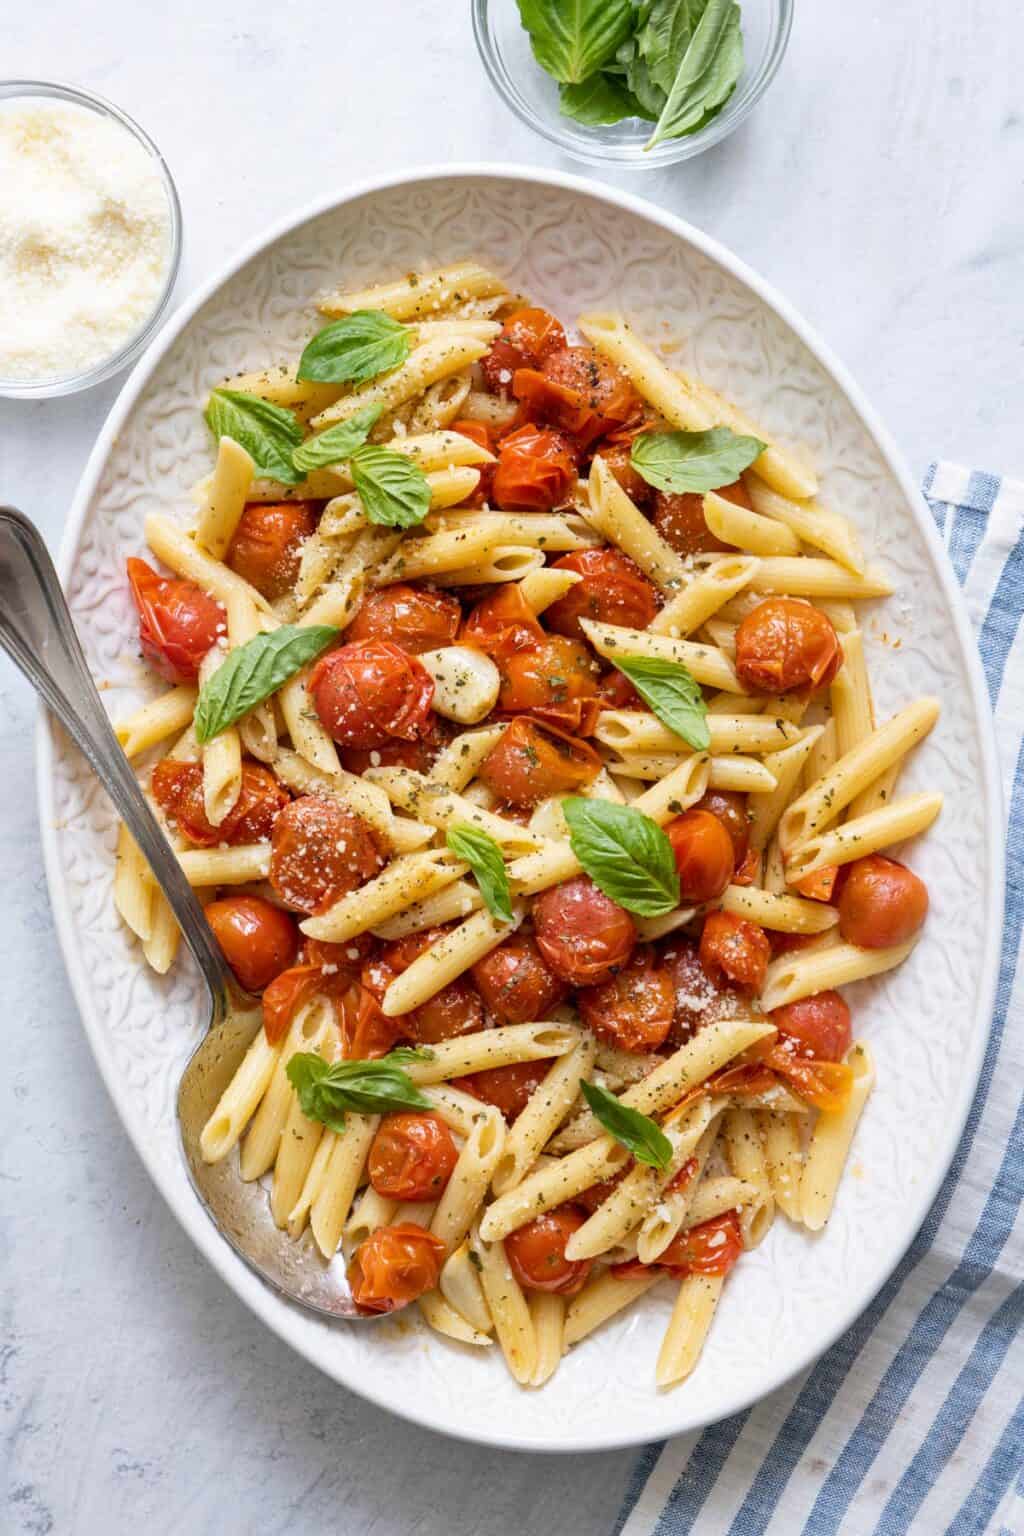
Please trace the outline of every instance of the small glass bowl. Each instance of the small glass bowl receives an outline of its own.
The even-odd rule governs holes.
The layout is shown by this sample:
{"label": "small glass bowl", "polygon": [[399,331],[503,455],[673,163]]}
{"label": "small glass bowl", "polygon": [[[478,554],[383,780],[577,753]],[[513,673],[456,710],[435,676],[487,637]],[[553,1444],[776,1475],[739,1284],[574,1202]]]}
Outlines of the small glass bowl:
{"label": "small glass bowl", "polygon": [[473,0],[473,27],[478,50],[492,84],[518,118],[565,152],[591,164],[657,168],[693,157],[725,138],[747,117],[776,74],[788,44],[795,0],[741,0],[745,68],[735,90],[720,113],[704,129],[683,138],[665,141],[644,152],[653,124],[635,119],[604,127],[584,127],[559,113],[558,85],[542,70],[533,55],[528,34],[523,29],[516,0]]}
{"label": "small glass bowl", "polygon": [[156,145],[139,125],[123,111],[102,97],[62,83],[31,80],[0,80],[0,100],[50,98],[87,109],[118,123],[128,130],[156,162],[167,198],[169,217],[169,251],[164,279],[148,318],[116,351],[79,373],[50,377],[40,381],[0,379],[0,398],[49,398],[75,393],[109,378],[124,369],[137,358],[158,328],[166,312],[179,271],[182,246],[182,218],[177,190],[169,169]]}

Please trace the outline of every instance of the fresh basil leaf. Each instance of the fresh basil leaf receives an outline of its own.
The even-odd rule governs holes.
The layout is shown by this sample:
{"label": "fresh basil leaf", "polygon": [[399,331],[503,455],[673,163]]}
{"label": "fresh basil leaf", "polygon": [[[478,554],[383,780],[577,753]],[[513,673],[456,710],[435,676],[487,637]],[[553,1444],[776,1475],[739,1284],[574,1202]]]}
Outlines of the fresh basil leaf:
{"label": "fresh basil leaf", "polygon": [[650,818],[631,807],[601,800],[570,796],[561,802],[570,833],[570,846],[583,867],[604,893],[625,909],[642,916],[659,916],[677,908],[680,900],[679,880],[672,847],[662,829]]}
{"label": "fresh basil leaf", "polygon": [[637,28],[636,43],[638,54],[643,58],[651,79],[667,98],[690,43],[707,5],[707,0],[653,0]]}
{"label": "fresh basil leaf", "polygon": [[560,83],[579,83],[614,59],[616,51],[633,30],[634,12],[631,0],[518,0],[521,23],[530,36],[532,49],[540,66]]}
{"label": "fresh basil leaf", "polygon": [[294,467],[303,473],[346,460],[366,442],[369,433],[383,412],[383,404],[367,404],[344,421],[337,423],[302,443],[292,454]]}
{"label": "fresh basil leaf", "polygon": [[663,109],[668,96],[653,81],[646,61],[640,53],[634,49],[626,68],[626,85],[642,108],[642,116],[656,122]]}
{"label": "fresh basil leaf", "polygon": [[704,493],[735,482],[741,473],[759,457],[766,445],[755,437],[736,434],[726,427],[717,427],[703,431],[678,431],[642,434],[635,438],[631,450],[631,464],[646,482],[659,489],[672,493]]}
{"label": "fresh basil leaf", "polygon": [[448,828],[446,845],[461,859],[469,864],[489,912],[501,922],[511,922],[513,918],[509,882],[501,849],[494,839],[483,831],[463,822]]}
{"label": "fresh basil leaf", "polygon": [[606,73],[597,73],[579,84],[562,84],[559,89],[560,107],[562,114],[586,126],[610,125],[629,118],[650,116],[623,82]]}
{"label": "fresh basil leaf", "polygon": [[200,743],[207,743],[270,696],[305,665],[319,655],[341,631],[331,625],[309,626],[285,625],[270,633],[261,633],[228,654],[224,662],[201,689],[195,712],[196,737]]}
{"label": "fresh basil leaf", "polygon": [[353,481],[367,517],[371,523],[400,528],[409,528],[420,524],[429,512],[431,498],[430,485],[422,471],[406,456],[389,449],[366,444],[351,455],[350,464]]}
{"label": "fresh basil leaf", "polygon": [[681,737],[696,751],[705,751],[710,745],[710,732],[707,722],[707,709],[701,689],[684,664],[661,658],[634,656],[613,657],[615,666],[626,676],[660,721],[669,729]]}
{"label": "fresh basil leaf", "polygon": [[681,137],[696,131],[722,109],[735,87],[743,68],[743,45],[739,5],[733,0],[707,0],[707,5],[680,64],[664,107],[645,149],[650,149],[663,140]]}
{"label": "fresh basil leaf", "polygon": [[292,453],[302,440],[302,429],[293,413],[251,394],[225,389],[214,389],[210,394],[205,413],[205,420],[216,438],[229,436],[248,452],[258,473],[286,484],[297,484],[302,476],[293,468]]}
{"label": "fresh basil leaf", "polygon": [[660,1170],[667,1168],[673,1153],[672,1143],[653,1119],[624,1104],[600,1085],[583,1080],[580,1086],[587,1103],[605,1130],[631,1153],[637,1161]]}
{"label": "fresh basil leaf", "polygon": [[[376,1060],[359,1060],[328,1063],[316,1053],[293,1054],[286,1066],[287,1077],[297,1091],[300,1107],[307,1118],[321,1122],[335,1132],[344,1133],[346,1113],[377,1114],[400,1110],[431,1109],[431,1103],[416,1087],[394,1058],[397,1052]],[[409,1053],[403,1053],[402,1060],[408,1061]]]}
{"label": "fresh basil leaf", "polygon": [[383,1059],[393,1065],[402,1065],[424,1061],[432,1061],[436,1059],[436,1052],[430,1047],[419,1047],[399,1046],[393,1048]]}
{"label": "fresh basil leaf", "polygon": [[317,333],[303,350],[296,376],[301,380],[334,383],[366,381],[401,364],[410,355],[409,329],[383,311],[361,309],[332,322]]}

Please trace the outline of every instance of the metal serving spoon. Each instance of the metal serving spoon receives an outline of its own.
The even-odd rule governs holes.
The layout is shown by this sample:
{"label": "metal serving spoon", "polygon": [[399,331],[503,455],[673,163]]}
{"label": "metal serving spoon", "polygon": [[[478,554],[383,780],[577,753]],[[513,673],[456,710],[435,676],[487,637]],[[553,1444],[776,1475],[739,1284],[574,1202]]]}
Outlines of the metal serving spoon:
{"label": "metal serving spoon", "polygon": [[296,1242],[276,1228],[262,1184],[241,1181],[233,1155],[213,1165],[204,1162],[199,1149],[200,1133],[262,1023],[259,1000],[241,991],[214,938],[199,903],[142,792],[110,724],[89,671],[58,578],[42,538],[30,520],[13,508],[0,507],[0,643],[77,743],[143,853],[176,918],[210,995],[210,1026],[185,1067],[177,1093],[177,1113],[182,1149],[192,1185],[220,1233],[261,1278],[294,1302],[318,1312],[365,1321],[373,1316],[357,1310],[348,1291],[341,1257],[325,1265],[309,1232]]}

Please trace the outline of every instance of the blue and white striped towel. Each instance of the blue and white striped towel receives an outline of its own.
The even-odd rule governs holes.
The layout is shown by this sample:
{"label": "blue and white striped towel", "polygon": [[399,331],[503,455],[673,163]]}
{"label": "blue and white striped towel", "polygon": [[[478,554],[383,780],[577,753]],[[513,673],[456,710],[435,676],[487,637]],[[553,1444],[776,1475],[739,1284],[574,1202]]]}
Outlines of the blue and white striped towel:
{"label": "blue and white striped towel", "polygon": [[748,1411],[695,1433],[645,1448],[614,1530],[617,1536],[934,1536],[1024,1536],[1024,1218],[1024,967],[1018,976],[1024,897],[1024,484],[942,462],[930,468],[923,488],[960,582],[979,643],[994,713],[1008,822],[1006,922],[995,1009],[979,1088],[956,1159],[923,1226],[889,1282],[849,1332],[808,1372]]}

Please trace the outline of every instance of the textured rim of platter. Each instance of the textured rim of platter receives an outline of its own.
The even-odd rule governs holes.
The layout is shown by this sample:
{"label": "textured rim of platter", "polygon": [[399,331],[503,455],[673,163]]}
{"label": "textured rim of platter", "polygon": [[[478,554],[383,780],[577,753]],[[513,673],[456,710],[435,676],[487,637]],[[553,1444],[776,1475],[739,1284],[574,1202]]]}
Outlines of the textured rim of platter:
{"label": "textured rim of platter", "polygon": [[[711,1412],[685,1383],[666,1396],[654,1388],[654,1349],[630,1350],[632,1368],[659,1407],[653,1416],[624,1414],[611,1391],[604,1428],[574,1431],[571,1413],[563,1419],[564,1433],[506,1432],[499,1415],[483,1413],[489,1375],[460,1348],[436,1340],[436,1347],[452,1350],[443,1367],[457,1389],[467,1385],[467,1372],[480,1371],[479,1387],[456,1422],[443,1422],[447,1404],[428,1399],[396,1402],[392,1388],[382,1388],[373,1367],[373,1352],[382,1324],[365,1325],[359,1368],[317,1357],[324,1325],[293,1306],[262,1284],[222,1240],[183,1178],[175,1182],[168,1164],[148,1144],[105,1030],[103,996],[96,990],[80,947],[59,844],[56,796],[57,762],[74,751],[43,715],[37,734],[37,783],[46,872],[58,933],[75,997],[95,1059],[123,1123],[156,1184],[192,1240],[232,1289],[282,1339],[345,1386],[392,1412],[457,1437],[510,1449],[575,1452],[620,1447],[694,1429],[744,1409],[809,1366],[852,1324],[889,1277],[920,1227],[954,1156],[980,1074],[994,998],[1003,914],[1002,801],[986,685],[960,593],[924,502],[884,428],[842,365],[773,289],[714,239],[640,198],[566,173],[503,165],[426,166],[364,180],[291,214],[250,243],[171,317],[130,374],[89,457],[64,533],[57,566],[66,587],[104,468],[120,433],[164,357],[204,305],[235,275],[286,235],[361,198],[433,181],[495,180],[558,189],[623,211],[681,242],[758,299],[803,345],[859,421],[916,525],[952,631],[950,641],[968,682],[981,779],[973,788],[984,796],[983,847],[975,848],[989,874],[979,891],[984,911],[973,1017],[946,1108],[945,1128],[914,1185],[906,1190],[898,1241],[878,1256],[874,1271],[847,1296],[844,1308],[817,1329],[808,1321],[805,1346],[782,1359],[766,1359],[764,1376],[756,1384],[718,1395]],[[534,1422],[543,1421],[543,1394],[531,1396]],[[816,1243],[805,1238],[808,1265],[813,1269]],[[601,1351],[600,1334],[580,1348]],[[454,1402],[462,1393],[454,1389],[445,1402]],[[942,820],[931,836],[943,837]]]}

